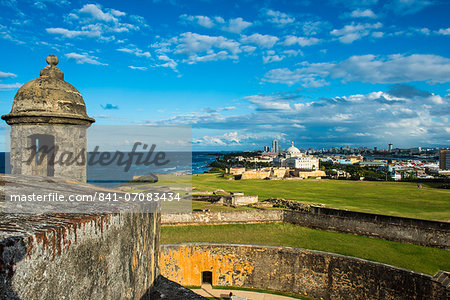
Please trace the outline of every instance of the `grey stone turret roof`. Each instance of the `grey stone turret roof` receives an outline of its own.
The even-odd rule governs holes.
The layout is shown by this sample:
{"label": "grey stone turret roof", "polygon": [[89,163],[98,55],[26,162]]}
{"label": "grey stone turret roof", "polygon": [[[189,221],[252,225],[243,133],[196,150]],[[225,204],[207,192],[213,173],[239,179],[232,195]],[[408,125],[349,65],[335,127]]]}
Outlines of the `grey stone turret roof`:
{"label": "grey stone turret roof", "polygon": [[58,58],[54,55],[48,55],[47,60],[48,66],[41,70],[39,77],[28,82],[19,89],[14,99],[12,109],[10,113],[1,117],[9,124],[69,124],[88,125],[96,121],[87,115],[85,103],[79,91],[73,86],[64,80],[64,75],[56,65],[58,64]]}

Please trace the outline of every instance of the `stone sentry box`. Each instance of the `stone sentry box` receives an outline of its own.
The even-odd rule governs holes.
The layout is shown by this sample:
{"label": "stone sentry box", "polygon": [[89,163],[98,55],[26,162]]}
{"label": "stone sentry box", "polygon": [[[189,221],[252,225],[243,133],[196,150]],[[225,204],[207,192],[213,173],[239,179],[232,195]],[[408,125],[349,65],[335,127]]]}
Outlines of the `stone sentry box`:
{"label": "stone sentry box", "polygon": [[[86,183],[86,130],[95,120],[87,115],[86,106],[82,97],[78,90],[64,80],[64,75],[57,66],[58,58],[54,55],[48,55],[47,60],[48,65],[40,71],[40,77],[30,81],[20,88],[14,99],[12,109],[10,113],[1,117],[11,126],[11,154],[10,158],[12,174],[19,174],[45,176],[52,176],[68,178]],[[72,153],[72,157],[69,161],[67,155],[63,157],[65,151]]]}

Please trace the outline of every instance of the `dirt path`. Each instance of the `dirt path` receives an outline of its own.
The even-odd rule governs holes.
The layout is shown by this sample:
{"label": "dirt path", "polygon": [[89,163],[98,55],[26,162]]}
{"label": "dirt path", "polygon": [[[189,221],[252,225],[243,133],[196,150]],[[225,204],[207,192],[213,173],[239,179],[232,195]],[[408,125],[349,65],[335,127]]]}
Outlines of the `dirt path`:
{"label": "dirt path", "polygon": [[192,291],[202,296],[207,297],[219,297],[223,298],[228,299],[231,291],[234,296],[246,297],[249,300],[290,300],[294,299],[299,300],[291,297],[271,294],[254,292],[249,291],[237,290],[233,290],[212,288],[211,285],[202,285],[201,289],[193,289]]}

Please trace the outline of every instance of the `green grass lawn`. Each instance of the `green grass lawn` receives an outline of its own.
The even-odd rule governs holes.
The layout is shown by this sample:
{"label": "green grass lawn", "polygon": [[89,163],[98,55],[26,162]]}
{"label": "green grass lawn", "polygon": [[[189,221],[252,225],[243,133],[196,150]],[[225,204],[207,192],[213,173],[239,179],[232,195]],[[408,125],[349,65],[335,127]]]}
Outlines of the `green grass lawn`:
{"label": "green grass lawn", "polygon": [[395,242],[372,238],[306,228],[284,223],[244,224],[225,225],[177,226],[162,227],[161,234],[161,243],[170,243],[204,242],[219,243],[233,243],[275,245],[318,250],[362,258],[383,263],[432,275],[441,270],[450,271],[450,251],[446,250]]}
{"label": "green grass lawn", "polygon": [[202,191],[212,191],[216,189],[223,189],[227,191],[240,192],[250,195],[258,195],[261,201],[268,198],[281,198],[313,204],[325,204],[327,207],[345,209],[356,211],[434,220],[450,220],[450,190],[436,188],[434,184],[422,184],[423,188],[418,190],[416,183],[402,182],[345,181],[339,180],[227,180],[216,174],[192,175],[192,186],[196,188],[193,192]]}

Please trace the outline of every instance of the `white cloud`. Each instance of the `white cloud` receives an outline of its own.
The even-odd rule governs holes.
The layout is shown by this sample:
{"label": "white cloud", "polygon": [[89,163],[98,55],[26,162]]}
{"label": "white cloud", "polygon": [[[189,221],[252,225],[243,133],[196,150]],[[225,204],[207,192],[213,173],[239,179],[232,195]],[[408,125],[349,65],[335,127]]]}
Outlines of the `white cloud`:
{"label": "white cloud", "polygon": [[335,29],[330,32],[331,35],[338,37],[339,41],[343,43],[352,43],[352,42],[370,34],[372,30],[382,28],[382,23],[378,22],[374,24],[365,23],[365,24],[358,23],[358,24],[353,23],[349,25],[347,25],[340,29]]}
{"label": "white cloud", "polygon": [[13,73],[8,72],[4,72],[0,71],[0,79],[9,78],[13,78],[17,77],[17,75]]}
{"label": "white cloud", "polygon": [[320,21],[305,21],[302,25],[302,31],[303,31],[305,35],[315,35],[321,32],[324,28],[328,27],[328,22]]}
{"label": "white cloud", "polygon": [[195,16],[184,14],[179,16],[181,20],[186,23],[188,22],[196,24],[209,29],[216,27],[224,31],[240,34],[244,30],[252,25],[252,23],[244,20],[241,17],[230,19],[227,21],[223,18],[219,16],[214,17],[213,19],[207,16],[199,15]]}
{"label": "white cloud", "polygon": [[450,35],[450,28],[445,28],[447,29],[440,29],[437,31],[436,32],[437,34],[444,35]]}
{"label": "white cloud", "polygon": [[193,140],[200,145],[207,143],[223,146],[233,143],[243,145],[248,148],[255,143],[259,145],[267,144],[277,136],[283,148],[289,141],[294,140],[299,147],[314,145],[324,146],[385,144],[391,142],[385,138],[395,136],[395,144],[407,147],[430,144],[445,144],[449,139],[450,128],[448,120],[450,113],[450,98],[419,90],[407,85],[397,85],[387,91],[376,91],[366,94],[353,94],[330,98],[314,99],[297,94],[277,93],[269,95],[253,95],[242,98],[251,104],[251,111],[247,113],[237,113],[227,116],[210,109],[206,111],[176,116],[159,122],[163,124],[190,124],[197,129],[217,130],[219,134],[209,134]]}
{"label": "white cloud", "polygon": [[240,49],[244,52],[249,53],[253,53],[257,48],[253,46],[243,45],[245,46],[241,46]]}
{"label": "white cloud", "polygon": [[[103,12],[100,6],[99,5],[91,4],[85,4],[79,11],[82,15],[86,15],[86,16],[95,20],[97,20],[109,22],[116,22],[119,20],[114,16],[119,16],[124,15],[124,13],[120,14],[121,12],[114,10],[115,14],[108,12]],[[118,12],[119,14],[116,13]]]}
{"label": "white cloud", "polygon": [[102,9],[101,5],[91,4],[86,4],[80,9],[67,14],[64,19],[69,28],[58,27],[46,28],[47,33],[52,34],[59,35],[66,38],[98,38],[103,41],[110,41],[115,40],[115,34],[120,33],[127,33],[131,31],[136,31],[140,29],[140,27],[148,27],[144,18],[134,15],[128,17],[133,23],[128,23],[119,21],[126,17],[126,13],[113,9]]}
{"label": "white cloud", "polygon": [[291,70],[287,68],[275,69],[267,72],[262,80],[266,82],[281,83],[292,85],[298,83],[305,87],[319,87],[327,84],[326,77],[339,78],[346,82],[356,81],[358,82],[381,83],[398,83],[416,81],[427,81],[433,83],[450,82],[450,59],[435,55],[427,55],[415,54],[407,56],[400,54],[396,54],[385,57],[379,57],[372,55],[353,56],[345,60],[335,64],[327,63],[317,63],[313,64],[305,62],[301,63],[301,67],[296,69]]}
{"label": "white cloud", "polygon": [[172,59],[165,55],[161,55],[157,57],[159,58],[158,59],[164,62],[164,63],[156,65],[156,66],[161,67],[171,68],[172,70],[176,71],[176,68],[178,64]]}
{"label": "white cloud", "polygon": [[240,44],[232,39],[228,39],[222,36],[216,36],[202,35],[195,33],[187,32],[182,34],[178,37],[171,40],[170,42],[177,44],[175,48],[175,54],[185,54],[190,55],[210,50],[214,48],[227,50],[233,54],[238,53],[242,50],[239,49]]}
{"label": "white cloud", "polygon": [[[169,61],[162,65],[156,65],[159,66],[174,68],[175,61],[179,61],[190,64],[194,64],[198,62],[216,61],[219,60],[229,59],[238,60],[238,54],[244,51],[240,49],[241,44],[235,40],[226,38],[222,36],[217,36],[203,35],[191,32],[187,32],[166,40],[162,40],[151,45],[151,47],[155,48],[155,52],[159,54],[163,57],[168,57],[167,54],[171,54],[177,57]],[[244,49],[248,51],[252,49]]]}
{"label": "white cloud", "polygon": [[286,36],[285,39],[282,44],[287,46],[291,46],[292,45],[297,44],[303,47],[308,46],[310,46],[319,43],[321,40],[317,38],[311,37],[310,38],[304,37],[291,36],[293,35],[289,36]]}
{"label": "white cloud", "polygon": [[372,32],[371,36],[376,38],[380,38],[384,36],[384,33],[383,32],[375,31],[377,32]]}
{"label": "white cloud", "polygon": [[214,17],[214,20],[218,23],[223,24],[225,23],[225,19],[219,16]]}
{"label": "white cloud", "polygon": [[44,3],[50,3],[59,6],[66,6],[70,4],[70,2],[66,0],[38,0],[40,1],[35,1],[33,4],[36,8],[41,9],[47,9],[47,5]]}
{"label": "white cloud", "polygon": [[257,109],[260,110],[291,110],[291,108],[290,103],[286,101],[276,97],[274,97],[270,95],[254,95],[250,96],[244,97],[244,99],[249,101],[249,102],[257,105]]}
{"label": "white cloud", "polygon": [[404,15],[417,13],[419,11],[433,4],[433,2],[429,0],[390,0],[385,6],[385,8],[394,12],[400,15]]}
{"label": "white cloud", "polygon": [[129,68],[135,70],[139,70],[143,71],[147,70],[147,67],[137,66],[130,66],[132,65],[128,66]]}
{"label": "white cloud", "polygon": [[130,17],[128,17],[132,20],[131,21],[138,25],[142,27],[150,27],[147,24],[146,19],[144,17],[136,15],[130,15]]}
{"label": "white cloud", "polygon": [[222,30],[233,33],[240,33],[244,30],[252,25],[252,23],[250,22],[244,21],[242,18],[238,17],[240,18],[231,19],[229,20],[227,25],[223,27],[222,26]]}
{"label": "white cloud", "polygon": [[111,14],[118,17],[123,16],[127,15],[125,14],[127,13],[123,12],[113,9],[111,9],[110,12]]}
{"label": "white cloud", "polygon": [[295,18],[279,11],[276,11],[269,9],[265,11],[266,16],[268,17],[268,21],[272,23],[276,24],[280,26],[283,26],[294,23],[295,22]]}
{"label": "white cloud", "polygon": [[150,52],[146,51],[145,52],[140,49],[136,48],[132,49],[126,48],[121,48],[116,50],[118,51],[127,53],[132,54],[139,57],[145,57],[150,58],[151,56]]}
{"label": "white cloud", "polygon": [[364,10],[360,9],[356,9],[351,12],[350,16],[356,18],[377,18],[376,14],[370,9],[366,9]]}
{"label": "white cloud", "polygon": [[213,136],[202,136],[204,137],[198,139],[194,139],[193,142],[194,144],[211,145],[217,145],[224,146],[230,144],[239,144],[242,138],[240,137],[239,136],[238,132],[229,132],[221,135]]}
{"label": "white cloud", "polygon": [[294,57],[298,55],[303,55],[303,52],[300,50],[295,50],[289,49],[291,50],[283,50],[285,51],[281,52],[289,57]]}
{"label": "white cloud", "polygon": [[12,84],[0,84],[0,91],[14,90],[15,89],[19,88],[24,84],[20,83],[16,83]]}
{"label": "white cloud", "polygon": [[286,57],[281,55],[275,54],[269,54],[265,56],[263,56],[263,63],[265,64],[275,62],[277,62],[282,60]]}
{"label": "white cloud", "polygon": [[283,83],[288,85],[292,85],[298,83],[304,87],[320,87],[328,84],[324,78],[328,76],[330,71],[329,71],[333,64],[324,63],[312,64],[307,63],[303,63],[304,67],[296,69],[292,71],[287,68],[274,69],[267,72],[262,80],[266,82],[277,83]]}
{"label": "white cloud", "polygon": [[436,104],[444,104],[444,98],[443,98],[439,95],[432,94],[428,97],[427,101],[428,100],[433,103]]}
{"label": "white cloud", "polygon": [[394,54],[383,58],[372,55],[353,56],[346,60],[337,64],[332,71],[332,76],[336,78],[341,78],[345,81],[355,81],[375,83],[395,83],[415,81],[446,82],[450,81],[450,59],[435,55],[429,55],[415,54],[407,56],[400,54]]}
{"label": "white cloud", "polygon": [[75,60],[77,64],[85,64],[102,65],[106,66],[109,64],[102,63],[97,60],[99,58],[92,56],[91,56],[85,53],[81,54],[75,53],[72,52],[72,53],[65,54],[66,57],[70,59],[74,59]]}
{"label": "white cloud", "polygon": [[216,61],[220,60],[224,60],[232,58],[236,59],[239,57],[230,55],[227,51],[222,51],[217,52],[209,51],[208,51],[206,55],[200,56],[196,54],[189,56],[190,57],[186,59],[182,62],[185,62],[189,64],[194,64],[198,62]]}
{"label": "white cloud", "polygon": [[264,35],[257,33],[255,33],[249,36],[243,36],[240,41],[245,44],[254,44],[262,48],[272,48],[276,43],[279,39],[278,37],[269,35]]}
{"label": "white cloud", "polygon": [[257,144],[254,142],[268,139],[271,140],[275,139],[282,140],[284,139],[283,134],[278,134],[270,133],[272,134],[262,133],[241,133],[238,131],[229,131],[222,134],[214,135],[207,135],[197,138],[193,138],[193,144],[204,146],[219,146],[223,147],[240,145],[247,146],[251,145],[254,148]]}
{"label": "white cloud", "polygon": [[218,109],[218,111],[229,111],[234,110],[237,108],[234,106],[229,106],[225,107]]}
{"label": "white cloud", "polygon": [[197,24],[203,27],[207,28],[211,28],[215,26],[215,24],[209,17],[205,16],[200,16],[202,15],[196,16],[188,15],[186,14],[182,14],[184,15],[180,15],[180,19],[184,21],[192,22]]}
{"label": "white cloud", "polygon": [[84,37],[88,37],[92,38],[95,37],[99,37],[101,36],[101,32],[97,30],[71,30],[63,28],[46,28],[46,31],[51,34],[61,35],[67,38]]}

